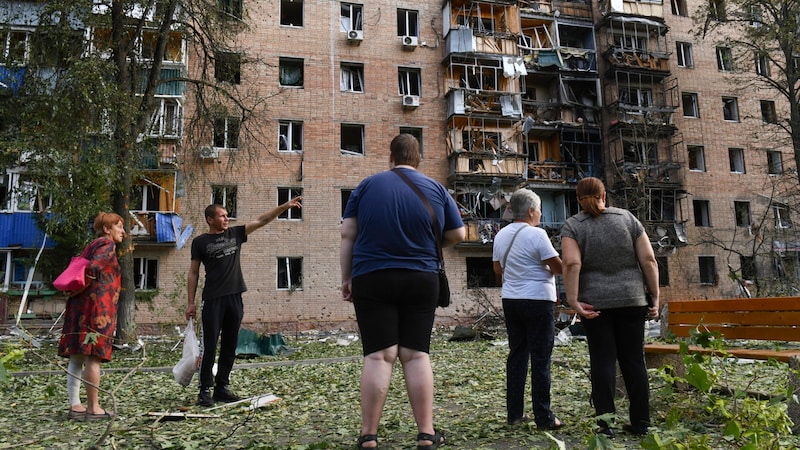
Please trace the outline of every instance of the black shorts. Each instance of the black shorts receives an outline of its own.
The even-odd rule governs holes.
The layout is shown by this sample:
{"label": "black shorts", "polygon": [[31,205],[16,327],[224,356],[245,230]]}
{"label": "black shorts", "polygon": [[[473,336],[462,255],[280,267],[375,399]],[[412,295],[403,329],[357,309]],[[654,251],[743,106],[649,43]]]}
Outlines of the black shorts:
{"label": "black shorts", "polygon": [[437,305],[438,287],[438,274],[404,269],[389,269],[369,273],[352,279],[352,296],[361,337],[364,356],[395,345],[429,354],[431,334]]}

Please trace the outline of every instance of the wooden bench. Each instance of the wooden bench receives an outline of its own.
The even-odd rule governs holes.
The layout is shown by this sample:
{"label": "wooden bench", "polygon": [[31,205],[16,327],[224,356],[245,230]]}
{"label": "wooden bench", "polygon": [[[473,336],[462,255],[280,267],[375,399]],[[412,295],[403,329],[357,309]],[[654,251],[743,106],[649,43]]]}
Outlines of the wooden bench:
{"label": "wooden bench", "polygon": [[[699,300],[670,300],[667,305],[667,312],[662,319],[667,321],[667,329],[674,335],[681,338],[689,337],[692,330],[699,327],[701,331],[718,332],[725,340],[740,339],[752,341],[770,341],[776,343],[769,348],[747,348],[724,345],[723,352],[734,357],[761,360],[774,360],[788,363],[790,368],[789,382],[794,388],[794,392],[800,394],[800,384],[795,371],[800,368],[800,346],[786,345],[786,343],[800,342],[800,297],[775,297],[773,298],[750,298]],[[675,355],[680,353],[680,344],[648,343],[644,346],[648,367],[660,367],[665,361],[664,355],[673,355],[669,362],[676,363]],[[796,426],[800,426],[800,405],[789,401],[789,414]],[[720,353],[716,350],[693,345],[689,347],[689,351],[694,353],[711,354]]]}

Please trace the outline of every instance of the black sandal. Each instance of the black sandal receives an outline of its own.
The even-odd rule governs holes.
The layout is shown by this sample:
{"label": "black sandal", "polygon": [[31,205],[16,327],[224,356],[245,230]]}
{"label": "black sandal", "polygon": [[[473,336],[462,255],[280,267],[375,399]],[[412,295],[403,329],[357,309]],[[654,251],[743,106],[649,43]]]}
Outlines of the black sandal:
{"label": "black sandal", "polygon": [[435,450],[439,448],[445,441],[444,436],[438,431],[434,429],[434,436],[426,433],[419,433],[417,436],[417,441],[426,440],[430,441],[433,443],[429,445],[417,445],[417,450]]}
{"label": "black sandal", "polygon": [[[378,442],[377,435],[373,434],[369,434],[367,435],[363,435],[358,438],[357,443],[357,447],[359,450],[364,449],[368,449],[370,450],[378,448],[377,444]],[[376,443],[376,447],[364,447],[363,444],[367,442],[371,442],[373,441]]]}

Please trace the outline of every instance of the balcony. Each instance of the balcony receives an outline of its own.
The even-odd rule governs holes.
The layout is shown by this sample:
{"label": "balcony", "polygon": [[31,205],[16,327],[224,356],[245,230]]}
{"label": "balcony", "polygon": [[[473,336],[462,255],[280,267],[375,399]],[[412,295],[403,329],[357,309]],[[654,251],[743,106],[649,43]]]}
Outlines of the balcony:
{"label": "balcony", "polygon": [[455,115],[468,115],[472,114],[481,115],[498,115],[514,119],[521,119],[522,111],[522,107],[521,94],[514,94],[506,92],[492,91],[476,91],[465,89],[458,89],[448,92],[447,97],[448,117]]}
{"label": "balcony", "polygon": [[449,158],[450,168],[448,178],[450,182],[457,180],[475,179],[489,177],[494,177],[511,179],[516,180],[525,178],[526,171],[525,160],[525,156],[516,154],[507,154],[503,155],[484,152],[462,152],[450,153]]}
{"label": "balcony", "polygon": [[133,240],[136,244],[142,244],[146,245],[176,247],[181,248],[193,233],[194,229],[191,223],[182,228],[182,218],[174,212],[135,212],[131,211],[131,228],[130,233]]}

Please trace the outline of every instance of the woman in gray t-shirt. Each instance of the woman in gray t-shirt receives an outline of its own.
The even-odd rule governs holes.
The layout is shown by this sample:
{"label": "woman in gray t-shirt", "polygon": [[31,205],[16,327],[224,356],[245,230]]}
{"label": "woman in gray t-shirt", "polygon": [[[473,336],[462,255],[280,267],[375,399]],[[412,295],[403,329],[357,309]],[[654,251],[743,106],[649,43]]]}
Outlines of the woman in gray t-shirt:
{"label": "woman in gray t-shirt", "polygon": [[[650,424],[649,405],[649,383],[644,357],[644,325],[647,318],[657,318],[659,302],[658,268],[650,241],[640,221],[627,210],[605,206],[606,192],[602,182],[596,178],[584,178],[578,183],[576,191],[582,211],[567,220],[561,231],[564,269],[563,275],[568,303],[580,317],[587,335],[590,358],[592,397],[597,416],[616,412],[614,401],[617,361],[620,367],[630,399],[630,423],[623,426],[624,431],[639,435],[645,435]],[[608,421],[598,420],[599,432],[613,437],[614,431]],[[653,299],[648,305],[645,295],[645,287]]]}

